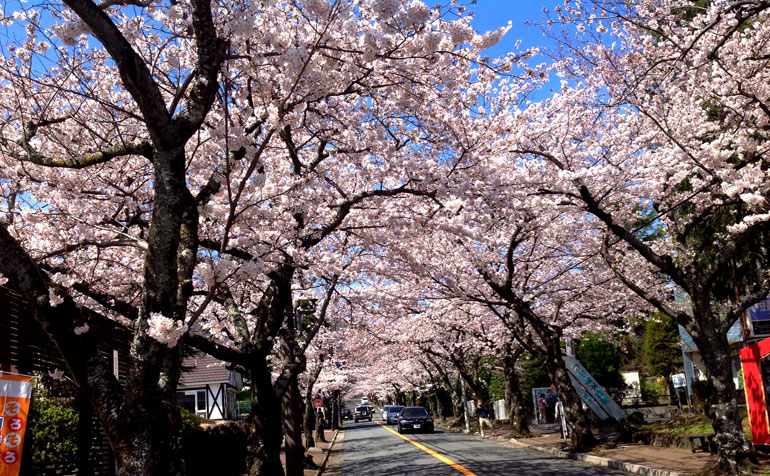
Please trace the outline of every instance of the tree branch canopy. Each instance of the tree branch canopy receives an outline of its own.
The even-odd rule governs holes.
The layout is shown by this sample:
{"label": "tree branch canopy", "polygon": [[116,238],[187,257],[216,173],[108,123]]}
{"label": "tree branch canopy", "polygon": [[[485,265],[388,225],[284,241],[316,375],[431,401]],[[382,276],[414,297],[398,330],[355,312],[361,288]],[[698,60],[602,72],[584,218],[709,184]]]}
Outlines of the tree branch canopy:
{"label": "tree branch canopy", "polygon": [[167,109],[159,88],[143,58],[136,53],[131,45],[109,17],[106,12],[91,0],[63,0],[67,5],[86,23],[108,52],[117,65],[124,85],[141,110],[146,125],[155,144],[164,144],[170,136],[168,128],[170,124],[171,117]]}

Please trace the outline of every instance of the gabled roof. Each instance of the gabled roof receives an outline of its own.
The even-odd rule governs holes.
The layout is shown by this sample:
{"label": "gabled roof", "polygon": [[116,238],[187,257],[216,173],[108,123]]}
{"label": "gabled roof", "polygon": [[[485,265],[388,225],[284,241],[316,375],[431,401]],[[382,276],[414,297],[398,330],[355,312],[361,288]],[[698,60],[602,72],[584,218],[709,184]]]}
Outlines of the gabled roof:
{"label": "gabled roof", "polygon": [[193,384],[230,382],[231,372],[225,366],[225,362],[219,360],[207,354],[199,353],[192,356],[186,357],[183,361],[183,368],[190,369],[183,372],[180,381],[180,385],[189,385]]}

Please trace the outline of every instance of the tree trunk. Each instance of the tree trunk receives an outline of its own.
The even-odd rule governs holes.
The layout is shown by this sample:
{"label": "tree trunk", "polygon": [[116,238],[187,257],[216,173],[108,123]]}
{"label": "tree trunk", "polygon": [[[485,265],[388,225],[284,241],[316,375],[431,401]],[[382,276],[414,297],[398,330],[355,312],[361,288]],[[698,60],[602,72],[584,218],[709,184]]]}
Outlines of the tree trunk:
{"label": "tree trunk", "polygon": [[395,404],[404,406],[405,405],[405,401],[404,396],[399,386],[395,384],[392,384],[395,393],[394,394],[394,400]]}
{"label": "tree trunk", "polygon": [[313,388],[323,368],[324,355],[321,353],[319,360],[320,361],[315,370],[309,377],[305,397],[305,416],[304,423],[305,443],[308,448],[315,446],[315,442],[313,436],[313,432],[315,429],[315,410],[313,404]]}
{"label": "tree trunk", "polygon": [[507,414],[511,431],[514,436],[528,436],[530,433],[526,419],[526,403],[521,392],[520,380],[515,368],[516,361],[521,354],[521,350],[511,352],[510,347],[506,349],[503,359],[503,368],[505,383],[505,397]]}
{"label": "tree trunk", "polygon": [[460,359],[452,359],[453,364],[457,369],[460,375],[472,392],[476,402],[486,402],[489,397],[488,389],[483,381],[482,382],[478,375],[478,369],[470,372]]}
{"label": "tree trunk", "polygon": [[444,369],[429,357],[429,360],[436,370],[446,390],[449,394],[451,400],[452,412],[452,416],[456,419],[462,415],[463,404],[459,385],[461,381],[459,377],[458,378],[457,385],[453,385],[450,377]]}
{"label": "tree trunk", "polygon": [[[669,405],[678,405],[678,398],[676,392],[677,391],[673,384],[673,382],[670,374],[668,375],[662,375],[666,382],[666,386],[668,394],[668,401]],[[660,402],[655,402],[658,403]]]}
{"label": "tree trunk", "polygon": [[315,442],[313,437],[313,433],[315,429],[315,413],[313,404],[312,391],[313,385],[309,385],[306,394],[305,401],[304,430],[306,446],[309,448],[315,446]]}
{"label": "tree trunk", "polygon": [[[175,474],[181,466],[178,453],[172,449],[181,420],[176,398],[176,387],[180,376],[182,355],[179,344],[172,348],[143,335],[146,321],[137,322],[136,336],[131,349],[133,357],[125,383],[124,404],[120,406],[117,424],[108,435],[117,464],[117,476],[129,476]],[[101,414],[105,409],[101,406],[94,408],[101,422],[109,421],[109,417]]]}
{"label": "tree trunk", "polygon": [[463,381],[458,375],[456,385],[452,386],[452,398],[454,413],[456,418],[464,417],[465,411],[465,404],[462,393],[462,387],[465,383]]}
{"label": "tree trunk", "polygon": [[740,468],[750,462],[755,462],[754,456],[744,434],[741,424],[741,418],[739,413],[733,376],[729,343],[725,334],[715,331],[698,332],[689,330],[700,352],[708,373],[708,389],[705,402],[706,412],[710,418],[715,432],[714,440],[717,446],[718,454],[718,462],[713,474],[728,475],[740,475]]}
{"label": "tree trunk", "polygon": [[341,392],[338,390],[333,391],[332,405],[331,426],[332,430],[338,430],[340,426],[339,420],[340,414],[340,406]]}
{"label": "tree trunk", "polygon": [[271,373],[263,356],[261,359],[255,359],[249,371],[249,378],[252,384],[252,407],[247,438],[249,476],[284,476],[284,471],[280,459],[280,450],[283,437],[281,426],[282,405],[275,391],[271,379]]}
{"label": "tree trunk", "polygon": [[[192,291],[192,275],[198,243],[197,230],[198,222],[197,205],[185,184],[185,154],[183,146],[170,148],[154,147],[154,194],[152,220],[148,237],[148,249],[144,263],[142,302],[139,318],[134,323],[134,338],[131,348],[131,359],[125,384],[124,403],[121,407],[116,434],[110,439],[118,464],[118,475],[129,476],[171,474],[178,462],[171,448],[181,419],[176,399],[176,388],[181,372],[182,355],[179,344],[172,348],[148,336],[148,320],[154,312],[180,320],[185,320],[187,300]],[[105,421],[110,417],[100,415],[100,420]]]}
{"label": "tree trunk", "polygon": [[423,392],[419,392],[417,395],[416,402],[417,402],[417,406],[421,406],[425,407],[429,409],[429,394],[427,394]]}
{"label": "tree trunk", "polygon": [[[126,383],[127,398],[133,399],[130,405],[122,405],[117,435],[110,437],[112,447],[117,463],[117,476],[128,476],[178,474],[176,470],[181,467],[177,452],[172,451],[172,444],[176,437],[178,428],[181,420],[175,390],[181,366],[181,352],[179,346],[169,349],[163,344],[149,341],[149,347],[162,346],[168,355],[163,356],[161,351],[156,350],[141,355],[144,359],[141,366],[145,368],[143,373],[129,373]],[[145,370],[151,367],[155,367],[155,373]],[[135,360],[142,361],[141,357],[137,355]]]}
{"label": "tree trunk", "polygon": [[89,402],[88,403],[86,396],[79,391],[75,398],[75,403],[78,413],[78,427],[77,431],[78,457],[78,475],[83,476],[93,476],[94,472],[89,458],[93,435],[93,426],[92,422],[93,412]]}
{"label": "tree trunk", "polygon": [[172,417],[168,410],[169,405],[164,405],[159,398],[154,400],[147,399],[142,403],[135,403],[123,416],[127,421],[131,420],[132,424],[123,426],[124,431],[113,446],[113,450],[117,463],[117,476],[132,476],[174,474],[172,468],[176,466],[175,454],[170,449],[170,444],[175,438],[176,426],[171,423]]}
{"label": "tree trunk", "polygon": [[434,395],[435,393],[436,410],[436,414],[439,418],[444,416],[444,412],[443,403],[440,394],[440,387],[436,386]]}
{"label": "tree trunk", "polygon": [[452,402],[451,391],[447,389],[443,384],[437,388],[437,397],[441,407],[441,417],[446,418],[453,416],[453,408]]}
{"label": "tree trunk", "polygon": [[596,441],[591,431],[587,416],[583,410],[581,401],[570,380],[566,366],[563,359],[560,344],[560,334],[540,336],[545,346],[545,359],[546,369],[557,390],[558,395],[563,405],[570,439],[570,451],[582,452],[594,445]]}
{"label": "tree trunk", "polygon": [[296,376],[291,376],[288,387],[283,399],[283,418],[285,438],[286,476],[303,476],[304,472],[304,447],[302,441],[302,397],[299,388]]}

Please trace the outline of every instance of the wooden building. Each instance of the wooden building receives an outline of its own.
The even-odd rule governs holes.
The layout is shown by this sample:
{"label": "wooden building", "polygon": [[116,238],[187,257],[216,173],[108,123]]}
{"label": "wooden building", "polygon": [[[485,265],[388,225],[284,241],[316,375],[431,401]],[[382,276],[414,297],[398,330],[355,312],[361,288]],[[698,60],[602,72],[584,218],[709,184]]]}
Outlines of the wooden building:
{"label": "wooden building", "polygon": [[199,353],[185,359],[183,363],[184,372],[181,377],[177,392],[177,399],[180,407],[185,408],[203,418],[214,420],[237,419],[236,392],[244,387],[244,377],[238,372],[228,369],[225,363],[206,354]]}

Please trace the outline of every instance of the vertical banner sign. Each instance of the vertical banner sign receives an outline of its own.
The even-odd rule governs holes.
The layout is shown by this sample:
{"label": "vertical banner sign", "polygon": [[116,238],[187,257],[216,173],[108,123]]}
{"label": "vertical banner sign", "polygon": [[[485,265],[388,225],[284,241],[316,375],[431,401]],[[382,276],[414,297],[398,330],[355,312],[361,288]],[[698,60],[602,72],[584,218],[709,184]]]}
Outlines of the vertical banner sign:
{"label": "vertical banner sign", "polygon": [[7,374],[0,374],[0,476],[18,476],[20,470],[22,449],[26,427],[32,389],[32,377]]}

